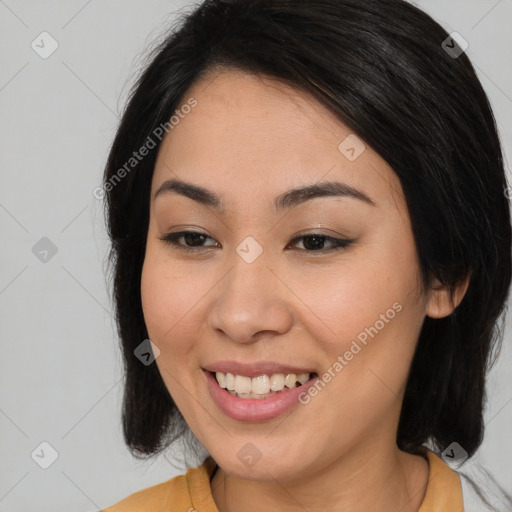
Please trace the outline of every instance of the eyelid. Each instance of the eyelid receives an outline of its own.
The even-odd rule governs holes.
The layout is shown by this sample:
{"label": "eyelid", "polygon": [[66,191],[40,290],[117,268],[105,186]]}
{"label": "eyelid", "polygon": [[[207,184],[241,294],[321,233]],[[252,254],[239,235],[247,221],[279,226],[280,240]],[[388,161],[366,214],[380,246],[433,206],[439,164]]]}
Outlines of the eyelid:
{"label": "eyelid", "polygon": [[[313,255],[321,255],[341,250],[351,245],[354,241],[344,238],[333,237],[321,232],[312,230],[299,233],[293,237],[287,245],[286,248],[304,238],[317,236],[324,239],[334,245],[328,249],[311,250],[301,249],[296,249],[298,252]],[[212,240],[215,240],[204,232],[196,230],[185,230],[166,234],[158,238],[175,249],[187,252],[197,253],[213,247],[212,245],[189,247],[178,243],[177,240],[190,233],[194,234],[201,235]]]}
{"label": "eyelid", "polygon": [[204,236],[208,238],[214,240],[206,233],[198,230],[194,230],[184,230],[166,234],[157,238],[162,241],[166,244],[176,249],[188,252],[197,252],[202,249],[207,248],[213,247],[212,245],[204,246],[190,247],[177,243],[177,240],[190,233]]}
{"label": "eyelid", "polygon": [[346,248],[352,244],[353,240],[343,238],[339,238],[324,234],[325,233],[318,232],[307,232],[294,236],[286,247],[288,247],[291,245],[304,238],[316,236],[324,239],[332,244],[331,248],[327,249],[323,249],[311,251],[304,249],[295,249],[300,253],[308,255],[316,255],[321,256],[321,255],[339,251]]}

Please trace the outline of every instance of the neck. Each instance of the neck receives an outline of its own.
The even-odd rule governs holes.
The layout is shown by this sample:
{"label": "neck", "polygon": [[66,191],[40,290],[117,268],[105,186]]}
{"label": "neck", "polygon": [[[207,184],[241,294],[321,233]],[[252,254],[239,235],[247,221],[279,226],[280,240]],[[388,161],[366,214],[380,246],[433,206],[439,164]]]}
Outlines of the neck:
{"label": "neck", "polygon": [[366,447],[363,454],[358,450],[354,450],[317,471],[297,480],[279,481],[278,477],[263,481],[249,481],[227,475],[219,466],[211,482],[212,495],[219,512],[233,512],[241,510],[245,512],[302,512],[306,510],[310,512],[354,512],[364,510],[368,512],[418,512],[425,495],[428,478],[428,462],[421,456],[411,455],[401,451],[394,445],[388,452],[378,451],[371,447]]}

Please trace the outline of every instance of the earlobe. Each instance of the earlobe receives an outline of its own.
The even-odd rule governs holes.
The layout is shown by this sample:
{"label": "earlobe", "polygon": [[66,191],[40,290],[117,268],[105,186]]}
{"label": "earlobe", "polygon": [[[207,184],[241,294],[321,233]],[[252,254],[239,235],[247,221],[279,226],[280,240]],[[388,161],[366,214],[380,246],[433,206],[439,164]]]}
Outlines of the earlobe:
{"label": "earlobe", "polygon": [[443,318],[449,316],[461,302],[469,286],[471,276],[470,273],[467,277],[456,284],[452,297],[450,293],[450,289],[448,285],[442,285],[438,279],[434,277],[429,291],[429,295],[426,312],[426,315],[432,318]]}

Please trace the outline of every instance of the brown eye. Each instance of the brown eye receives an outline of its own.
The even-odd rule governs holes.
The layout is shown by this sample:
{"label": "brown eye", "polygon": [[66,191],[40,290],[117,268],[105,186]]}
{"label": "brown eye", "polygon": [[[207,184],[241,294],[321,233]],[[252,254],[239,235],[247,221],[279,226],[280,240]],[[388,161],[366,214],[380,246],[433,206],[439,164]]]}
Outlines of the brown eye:
{"label": "brown eye", "polygon": [[[186,251],[195,251],[200,249],[203,247],[212,247],[212,245],[203,245],[203,242],[209,239],[214,240],[204,233],[196,231],[180,231],[182,232],[170,233],[158,238],[168,244],[173,246],[178,249]],[[184,239],[185,245],[179,242],[180,239]]]}
{"label": "brown eye", "polygon": [[[303,240],[304,249],[300,249],[298,250],[309,252],[328,252],[341,249],[348,246],[353,242],[350,240],[340,239],[317,233],[310,233],[312,234],[302,235],[297,237],[292,240],[289,245],[295,245],[298,241]],[[332,246],[327,249],[324,248],[327,241]]]}

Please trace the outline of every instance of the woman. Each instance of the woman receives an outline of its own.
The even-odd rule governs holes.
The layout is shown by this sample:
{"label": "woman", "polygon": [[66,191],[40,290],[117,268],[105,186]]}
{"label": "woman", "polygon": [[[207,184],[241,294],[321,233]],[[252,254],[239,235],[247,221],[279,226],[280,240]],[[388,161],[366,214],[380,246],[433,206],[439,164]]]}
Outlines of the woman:
{"label": "woman", "polygon": [[105,510],[111,512],[171,510],[230,511],[316,510],[430,512],[462,511],[466,496],[460,476],[444,460],[470,458],[482,442],[485,377],[491,350],[499,341],[499,326],[511,280],[511,227],[501,149],[490,105],[460,42],[419,9],[401,0],[215,0],[202,3],[165,39],[135,86],[111,149],[104,177],[109,234],[112,240],[114,296],[126,370],[123,421],[125,440],[135,456],[152,456],[190,432],[209,453],[203,464],[176,478],[133,495]]}

